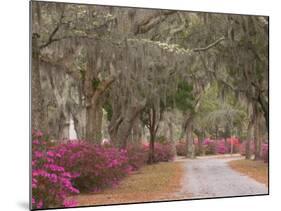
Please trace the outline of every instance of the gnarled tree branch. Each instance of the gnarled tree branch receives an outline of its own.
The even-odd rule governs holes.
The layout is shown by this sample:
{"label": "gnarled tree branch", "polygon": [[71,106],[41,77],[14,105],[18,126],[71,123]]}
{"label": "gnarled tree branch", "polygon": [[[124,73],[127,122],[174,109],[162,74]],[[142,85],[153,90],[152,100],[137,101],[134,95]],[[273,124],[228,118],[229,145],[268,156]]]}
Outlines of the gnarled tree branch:
{"label": "gnarled tree branch", "polygon": [[136,25],[134,32],[135,35],[140,34],[141,34],[145,33],[149,31],[155,26],[160,23],[164,21],[168,16],[173,14],[177,12],[175,11],[162,11],[155,14],[153,14],[142,20],[138,23]]}
{"label": "gnarled tree branch", "polygon": [[225,37],[224,36],[220,38],[214,42],[205,47],[200,48],[196,48],[192,50],[195,52],[199,52],[208,50],[213,47],[220,43],[221,41],[225,40]]}

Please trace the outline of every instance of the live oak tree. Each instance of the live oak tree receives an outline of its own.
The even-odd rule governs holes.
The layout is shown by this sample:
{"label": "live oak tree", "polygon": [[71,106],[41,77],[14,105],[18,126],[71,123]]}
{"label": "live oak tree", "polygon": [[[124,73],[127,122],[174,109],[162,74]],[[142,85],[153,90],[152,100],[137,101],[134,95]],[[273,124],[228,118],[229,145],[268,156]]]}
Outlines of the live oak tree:
{"label": "live oak tree", "polygon": [[[194,135],[201,140],[207,133],[211,134],[218,130],[219,126],[240,128],[247,131],[248,140],[256,137],[256,158],[259,158],[262,139],[266,139],[268,120],[268,22],[266,17],[183,12],[177,11],[111,7],[105,6],[66,4],[41,2],[32,2],[32,128],[40,129],[49,134],[51,138],[58,139],[68,138],[69,124],[70,119],[74,120],[75,130],[79,139],[84,139],[100,145],[103,137],[102,124],[108,122],[108,133],[113,144],[121,148],[126,147],[130,139],[140,139],[146,126],[149,131],[151,161],[153,161],[153,148],[157,135],[162,135],[165,114],[172,113],[173,109],[183,114],[184,122],[183,132],[187,143],[188,158],[194,156],[193,145]],[[206,100],[207,91],[216,85],[215,95],[220,99],[225,97],[232,100],[221,101],[221,105],[214,105],[214,108],[207,108],[206,104],[215,102]],[[247,114],[245,118],[237,120],[235,110],[241,107]],[[176,123],[170,117],[169,126],[171,133]],[[207,121],[215,123],[216,127],[208,127]],[[249,156],[249,143],[247,149],[247,159]],[[103,118],[106,111],[108,119]],[[202,117],[211,117],[207,120]]]}

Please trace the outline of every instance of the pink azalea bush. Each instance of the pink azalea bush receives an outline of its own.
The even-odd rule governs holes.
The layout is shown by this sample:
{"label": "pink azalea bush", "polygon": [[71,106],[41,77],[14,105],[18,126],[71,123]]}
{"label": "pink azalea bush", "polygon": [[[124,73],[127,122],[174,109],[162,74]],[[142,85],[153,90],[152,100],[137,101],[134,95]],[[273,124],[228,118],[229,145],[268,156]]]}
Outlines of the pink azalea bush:
{"label": "pink azalea bush", "polygon": [[[149,154],[149,145],[145,144],[141,145],[129,145],[127,148],[127,152],[129,163],[131,166],[133,170],[137,170],[148,162]],[[155,143],[154,148],[154,162],[167,162],[173,160],[173,159],[175,155],[172,144],[168,143]]]}
{"label": "pink azalea bush", "polygon": [[[208,138],[204,139],[200,147],[198,139],[194,139],[195,151],[196,155],[207,154],[207,155],[222,154],[230,153],[231,151],[231,142],[233,145],[233,153],[235,153],[239,151],[240,143],[239,139],[234,137],[231,137],[226,139],[215,140]],[[179,141],[176,145],[176,149],[178,157],[179,156],[185,156],[187,153],[186,141]]]}
{"label": "pink azalea bush", "polygon": [[64,167],[60,165],[55,160],[63,155],[48,149],[47,142],[43,140],[43,134],[39,131],[33,131],[32,136],[33,139],[32,144],[32,208],[67,207],[72,207],[77,205],[76,201],[71,200],[67,200],[67,196],[79,193],[78,189],[73,187],[71,180],[78,176],[66,171]]}
{"label": "pink azalea bush", "polygon": [[132,144],[127,147],[127,151],[128,161],[134,171],[137,170],[146,164],[148,160],[148,155],[149,151],[148,146],[144,145],[136,144]]}
{"label": "pink azalea bush", "polygon": [[[187,154],[187,150],[186,141],[182,140],[180,140],[176,145],[176,151],[178,156],[186,156]],[[203,147],[202,143],[200,147],[199,141],[200,140],[196,139],[194,141],[195,150],[195,154],[196,156],[200,156],[202,153]]]}
{"label": "pink azalea bush", "polygon": [[233,151],[231,152],[235,153],[239,152],[240,144],[240,142],[238,138],[234,137],[229,137],[231,138],[217,140],[213,140],[208,138],[203,141],[204,149],[205,147],[206,154],[223,154],[230,153],[231,151],[231,143],[233,146]]}
{"label": "pink azalea bush", "polygon": [[240,147],[241,144],[239,139],[236,137],[229,137],[231,138],[227,138],[227,145],[230,153],[231,149],[231,142],[233,145],[233,153],[239,153]]}
{"label": "pink azalea bush", "polygon": [[203,149],[206,155],[215,154],[217,153],[217,149],[216,142],[217,141],[207,138],[203,141],[202,146],[203,144]]}
{"label": "pink azalea bush", "polygon": [[109,145],[103,146],[91,144],[86,142],[78,141],[68,141],[67,143],[58,145],[53,149],[58,153],[62,155],[62,156],[58,161],[60,165],[64,166],[65,169],[70,172],[79,172],[79,177],[73,179],[73,183],[75,187],[84,192],[96,192],[104,188],[109,187],[113,187],[117,185],[120,180],[124,177],[129,174],[132,169],[128,161],[127,150],[123,149],[120,150],[116,148]]}
{"label": "pink azalea bush", "polygon": [[[239,151],[240,154],[244,156],[246,155],[246,145],[247,141],[246,140],[241,143],[243,144],[240,144]],[[250,152],[252,155],[255,151],[255,148],[254,141],[251,140],[250,143]]]}
{"label": "pink azalea bush", "polygon": [[229,153],[230,150],[229,149],[225,142],[225,140],[221,139],[223,140],[219,140],[215,141],[215,154],[224,154]]}
{"label": "pink azalea bush", "polygon": [[154,154],[154,161],[157,162],[167,162],[173,160],[174,156],[175,156],[175,152],[174,152],[172,144],[166,143],[167,144],[155,143]]}

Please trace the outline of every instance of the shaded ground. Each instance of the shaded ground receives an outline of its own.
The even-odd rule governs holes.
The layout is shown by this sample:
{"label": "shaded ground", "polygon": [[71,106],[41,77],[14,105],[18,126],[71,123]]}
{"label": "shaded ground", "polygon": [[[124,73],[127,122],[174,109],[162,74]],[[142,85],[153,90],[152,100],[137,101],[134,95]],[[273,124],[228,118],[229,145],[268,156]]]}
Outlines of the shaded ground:
{"label": "shaded ground", "polygon": [[241,173],[250,177],[254,179],[259,182],[264,183],[262,184],[268,185],[268,164],[267,164],[262,161],[243,160],[237,160],[233,161],[230,161],[229,164],[234,170],[241,172]]}
{"label": "shaded ground", "polygon": [[177,192],[181,189],[181,180],[183,176],[183,167],[181,163],[170,162],[172,163],[163,163],[152,165],[148,165],[143,167],[142,169],[126,178],[121,182],[119,186],[114,189],[105,190],[100,193],[90,194],[81,194],[75,197],[78,201],[80,206],[108,204],[125,203],[152,201],[166,200],[171,199],[176,199],[176,196],[172,193]]}
{"label": "shaded ground", "polygon": [[180,192],[176,193],[176,197],[188,198],[187,196],[192,196],[190,198],[202,198],[217,197],[249,195],[260,194],[264,194],[268,193],[267,187],[263,184],[258,182],[253,179],[238,172],[232,169],[228,164],[229,161],[243,159],[239,156],[209,156],[207,157],[203,157],[192,160],[181,160],[180,163],[184,163],[185,175],[182,181],[182,188]]}

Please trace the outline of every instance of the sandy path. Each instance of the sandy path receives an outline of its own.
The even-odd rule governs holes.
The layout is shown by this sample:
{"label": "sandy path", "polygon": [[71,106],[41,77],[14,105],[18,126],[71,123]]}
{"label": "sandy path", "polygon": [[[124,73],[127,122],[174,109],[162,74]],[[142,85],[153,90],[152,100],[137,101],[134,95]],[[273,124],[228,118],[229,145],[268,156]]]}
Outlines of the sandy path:
{"label": "sandy path", "polygon": [[193,195],[191,198],[201,198],[218,197],[231,196],[246,195],[265,194],[269,193],[267,187],[263,184],[262,184],[247,176],[242,175],[242,174],[230,168],[227,163],[228,161],[236,159],[241,159],[241,157],[227,157],[222,159],[221,157],[204,157],[191,160],[182,160],[184,166],[185,172],[186,172],[182,182],[182,188],[180,192],[175,195],[181,197]]}

